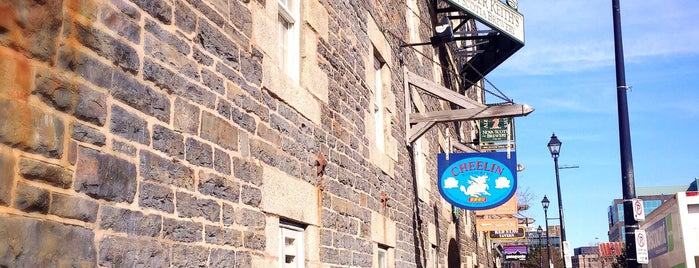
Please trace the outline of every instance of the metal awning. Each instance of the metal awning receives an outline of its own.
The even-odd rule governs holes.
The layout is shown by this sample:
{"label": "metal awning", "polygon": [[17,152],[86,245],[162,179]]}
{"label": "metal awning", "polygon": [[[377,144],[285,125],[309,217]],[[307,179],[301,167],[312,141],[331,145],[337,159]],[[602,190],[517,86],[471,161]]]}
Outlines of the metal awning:
{"label": "metal awning", "polygon": [[[459,22],[454,29],[454,40],[474,40],[470,44],[457,49],[458,53],[468,59],[461,67],[460,72],[466,83],[472,84],[480,80],[517,51],[524,46],[524,24],[523,15],[513,8],[498,0],[443,0],[448,3],[449,7],[436,9],[437,13],[445,13],[452,23]],[[479,23],[490,28],[490,30],[466,31],[462,29],[471,18]],[[455,11],[459,15],[454,15]]]}

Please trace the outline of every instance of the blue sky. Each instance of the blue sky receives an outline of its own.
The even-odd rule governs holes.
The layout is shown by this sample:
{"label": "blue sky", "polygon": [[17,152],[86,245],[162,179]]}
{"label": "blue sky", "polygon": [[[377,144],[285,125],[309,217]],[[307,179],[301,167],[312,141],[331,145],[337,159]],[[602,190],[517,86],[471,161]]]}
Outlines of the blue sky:
{"label": "blue sky", "polygon": [[[533,113],[516,121],[518,162],[526,167],[518,176],[519,191],[531,193],[530,209],[524,215],[537,219],[535,225],[545,225],[540,200],[547,194],[551,202],[549,218],[558,217],[553,161],[546,146],[552,133],[556,134],[563,143],[559,160],[560,165],[578,165],[578,169],[562,169],[560,173],[567,237],[573,248],[607,241],[607,208],[613,199],[622,197],[611,1],[534,1],[520,0],[518,9],[525,17],[525,46],[486,77],[515,102],[528,104],[536,109]],[[699,38],[699,0],[658,1],[654,0],[621,1],[621,14],[627,85],[631,86],[628,96],[635,183],[636,187],[679,185],[689,184],[699,173]],[[500,102],[494,96],[487,96],[487,102]],[[551,220],[550,225],[557,225],[559,220]]]}

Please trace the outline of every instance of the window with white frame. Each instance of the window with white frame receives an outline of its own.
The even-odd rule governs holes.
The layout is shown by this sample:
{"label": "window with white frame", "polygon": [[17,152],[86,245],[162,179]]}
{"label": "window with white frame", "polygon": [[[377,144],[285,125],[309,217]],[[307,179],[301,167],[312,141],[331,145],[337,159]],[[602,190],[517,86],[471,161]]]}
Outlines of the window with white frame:
{"label": "window with white frame", "polygon": [[304,254],[304,241],[303,237],[304,233],[304,229],[300,226],[294,224],[281,222],[280,225],[280,241],[279,268],[301,268],[305,267]]}
{"label": "window with white frame", "polygon": [[388,249],[385,247],[381,245],[380,244],[378,248],[377,259],[377,268],[388,268]]}
{"label": "window with white frame", "polygon": [[374,61],[373,65],[374,69],[374,100],[373,107],[375,127],[375,136],[376,146],[382,153],[385,149],[385,142],[384,109],[383,97],[384,85],[383,76],[384,68],[386,68],[386,64],[377,51],[374,51]]}
{"label": "window with white frame", "polygon": [[435,245],[431,245],[430,252],[430,266],[427,267],[434,268],[438,268],[438,261],[437,248]]}
{"label": "window with white frame", "polygon": [[279,6],[279,14],[278,18],[279,28],[279,66],[286,74],[294,80],[298,81],[299,77],[299,4],[299,0],[278,0]]}

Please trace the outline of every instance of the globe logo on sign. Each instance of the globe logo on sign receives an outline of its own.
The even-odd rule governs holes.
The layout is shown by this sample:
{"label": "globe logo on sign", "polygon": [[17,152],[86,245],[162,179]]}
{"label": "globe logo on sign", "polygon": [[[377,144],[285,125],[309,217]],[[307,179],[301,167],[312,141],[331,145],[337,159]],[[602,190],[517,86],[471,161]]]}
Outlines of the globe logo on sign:
{"label": "globe logo on sign", "polygon": [[511,167],[516,166],[516,160],[512,157],[508,159],[499,153],[481,153],[477,154],[452,154],[447,161],[445,155],[441,154],[438,161],[440,173],[439,186],[440,194],[449,202],[458,207],[474,210],[479,210],[492,208],[500,205],[506,202],[514,193],[516,189],[516,179]]}

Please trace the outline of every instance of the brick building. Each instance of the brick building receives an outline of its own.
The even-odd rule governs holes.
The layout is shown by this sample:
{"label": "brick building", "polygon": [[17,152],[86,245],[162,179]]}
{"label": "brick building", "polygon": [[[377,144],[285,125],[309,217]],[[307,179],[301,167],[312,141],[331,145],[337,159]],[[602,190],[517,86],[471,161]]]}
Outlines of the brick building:
{"label": "brick building", "polygon": [[[405,83],[408,73],[459,93],[477,103],[484,103],[482,87],[461,84],[457,73],[465,73],[464,77],[487,73],[489,66],[466,72],[455,61],[454,46],[425,46],[400,49],[400,44],[429,41],[446,1],[210,0],[58,0],[36,1],[4,0],[0,2],[0,254],[0,267],[281,267],[405,267],[495,267],[496,255],[481,231],[476,233],[473,212],[456,209],[441,199],[436,187],[436,153],[449,150],[445,130],[467,142],[475,138],[475,123],[439,124],[406,145],[408,109],[433,110],[450,106]],[[466,29],[476,28],[473,19],[467,19]]]}

